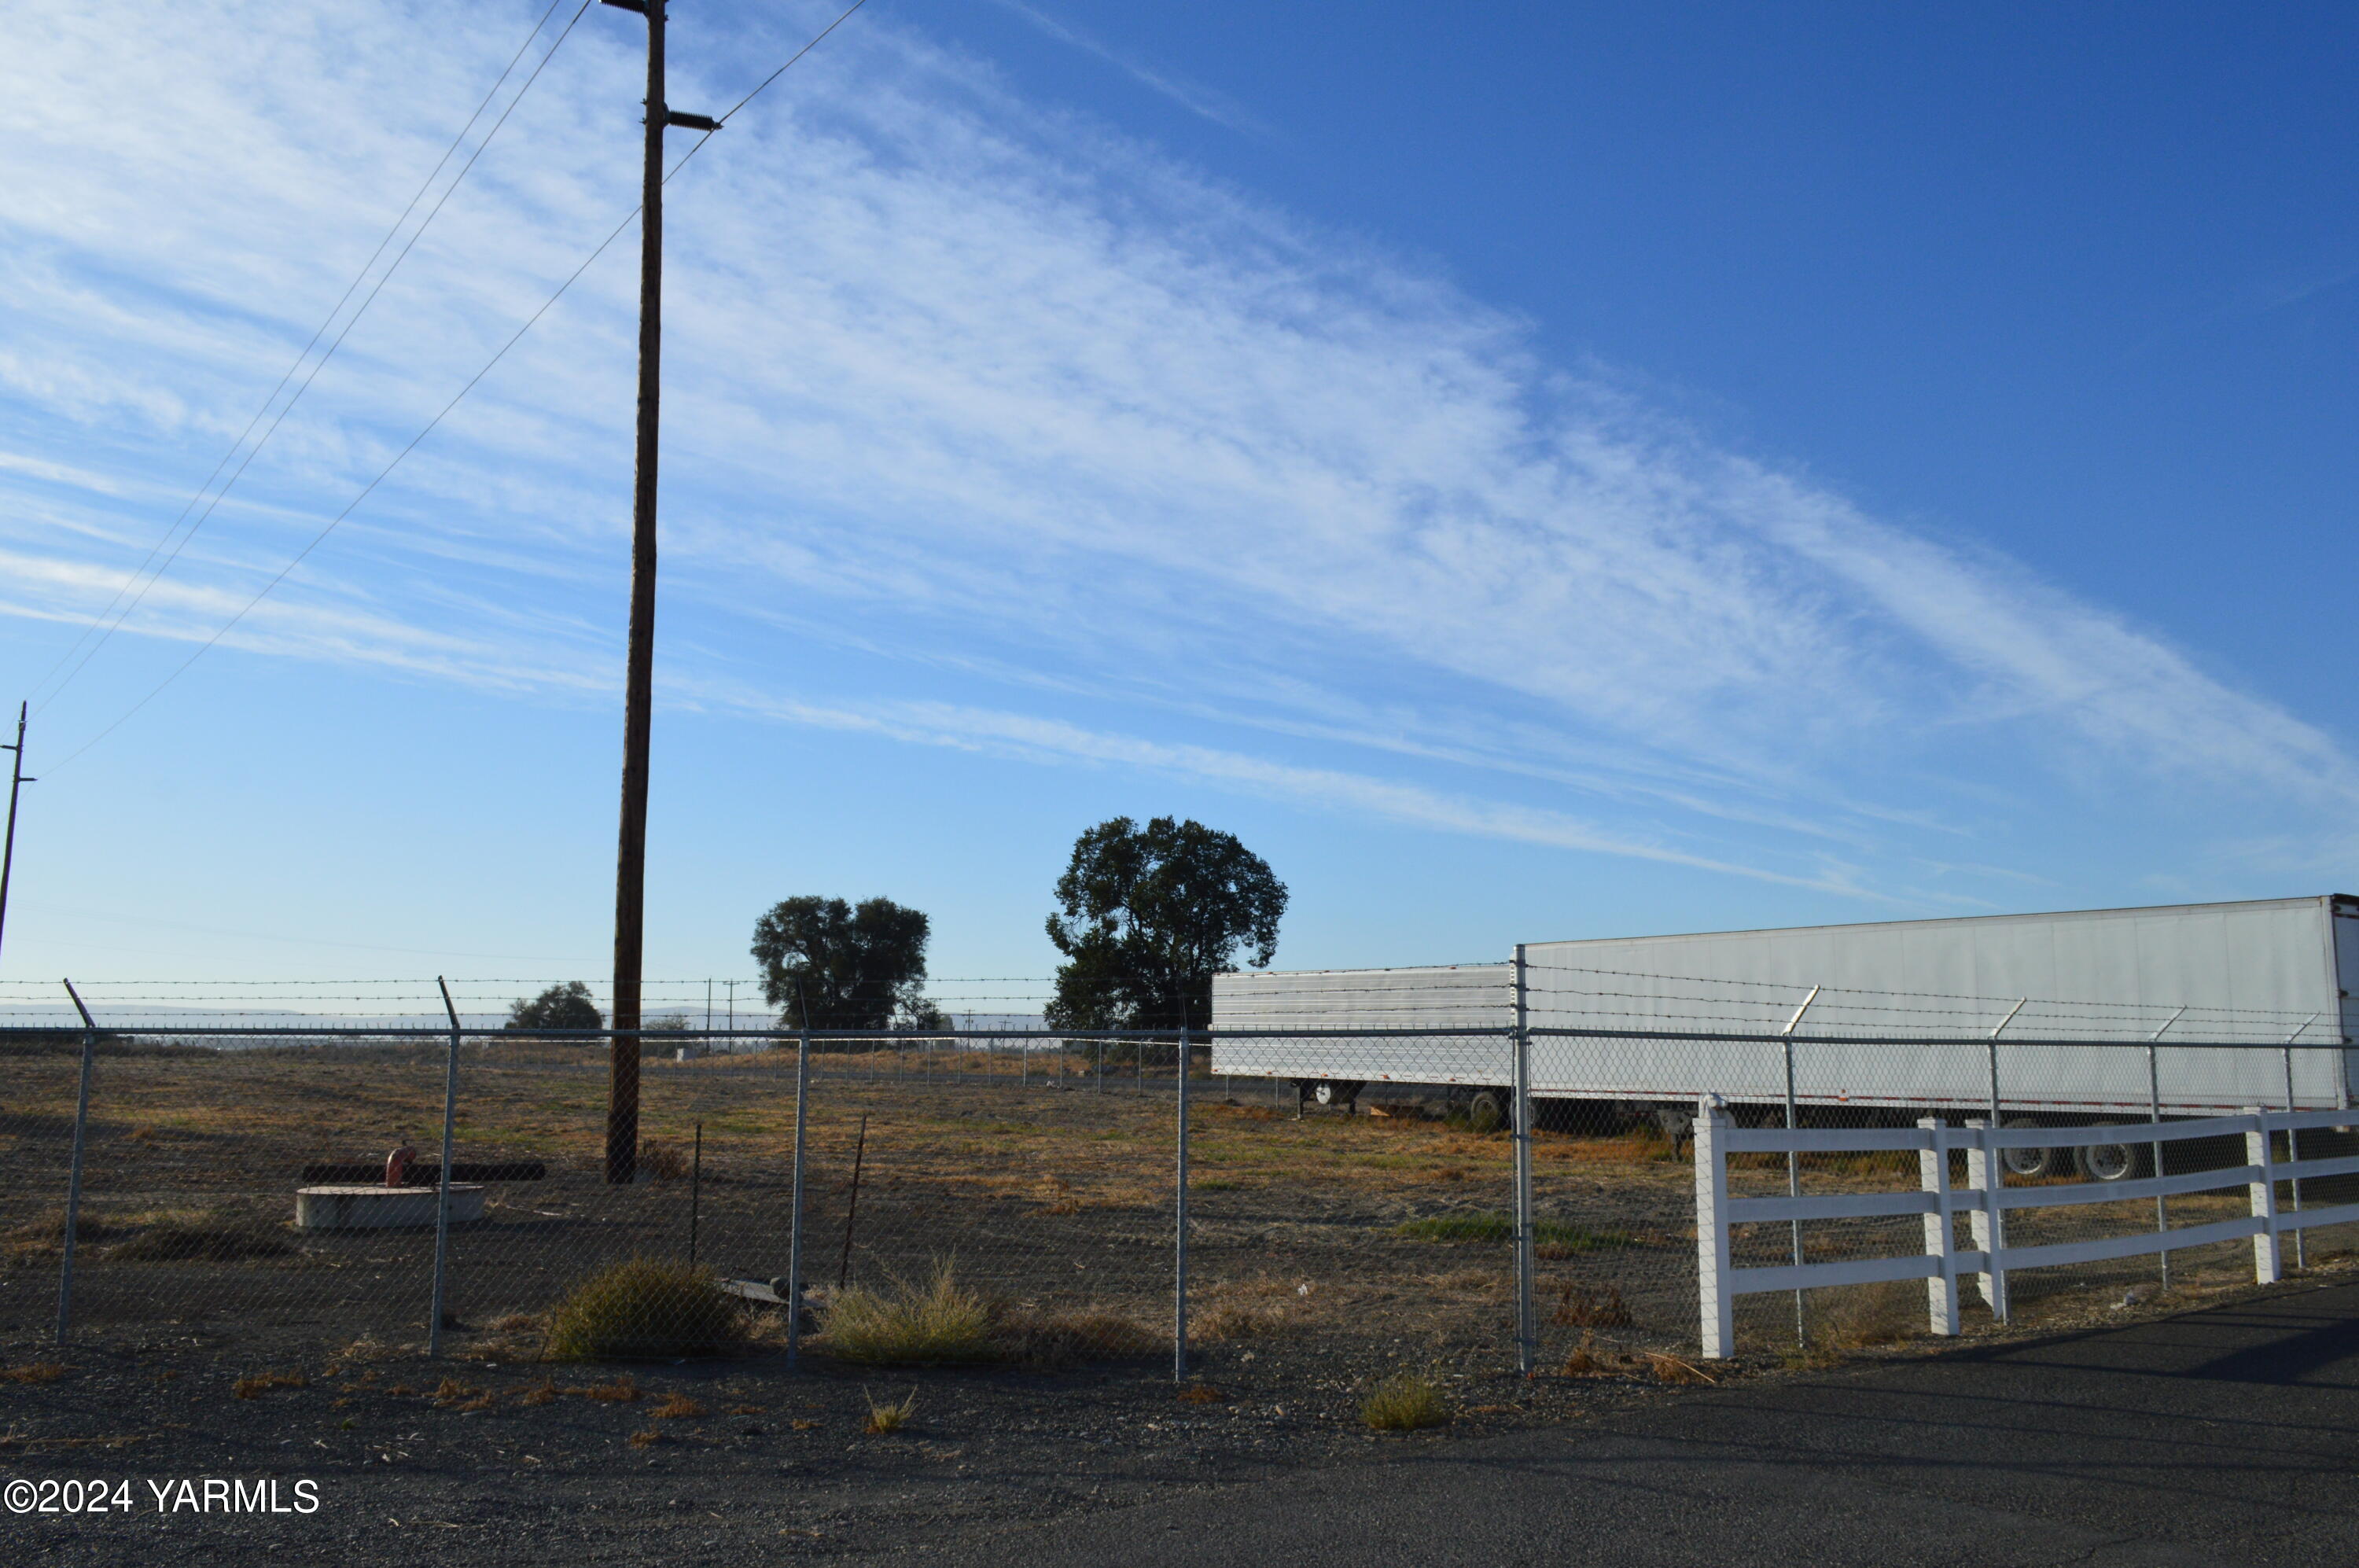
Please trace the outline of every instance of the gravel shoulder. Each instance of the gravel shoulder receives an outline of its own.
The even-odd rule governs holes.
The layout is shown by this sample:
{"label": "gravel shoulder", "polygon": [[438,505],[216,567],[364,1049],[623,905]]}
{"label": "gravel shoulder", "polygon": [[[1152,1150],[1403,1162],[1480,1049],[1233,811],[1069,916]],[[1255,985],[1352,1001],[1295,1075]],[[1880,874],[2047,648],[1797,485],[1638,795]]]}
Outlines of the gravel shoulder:
{"label": "gravel shoulder", "polygon": [[[2013,1423],[2058,1432],[2056,1409],[2111,1405],[2133,1432],[2181,1399],[2148,1364],[2244,1354],[2247,1369],[2213,1370],[2208,1400],[2252,1400],[2245,1382],[2297,1382],[2305,1399],[2350,1398],[2358,1287],[2305,1282],[2241,1297],[2233,1306],[2076,1335],[1995,1339],[1939,1352],[1912,1347],[1813,1371],[1759,1362],[1712,1368],[1719,1386],[1666,1386],[1636,1364],[1596,1377],[1460,1374],[1447,1382],[1456,1418],[1440,1431],[1375,1439],[1357,1425],[1358,1381],[1278,1345],[1214,1356],[1202,1370],[1217,1399],[1182,1401],[1164,1365],[1070,1371],[849,1369],[814,1359],[792,1372],[777,1358],[613,1369],[377,1362],[240,1369],[197,1346],[163,1344],[76,1355],[53,1379],[0,1380],[0,1475],[11,1479],[118,1478],[131,1483],[133,1508],[77,1517],[0,1515],[0,1557],[13,1563],[249,1564],[266,1554],[336,1563],[766,1563],[795,1558],[937,1556],[946,1561],[1223,1561],[1216,1541],[1357,1541],[1385,1562],[1424,1538],[1462,1541],[1473,1508],[1455,1493],[1581,1450],[1640,1496],[1681,1487],[1747,1497],[1746,1467],[1812,1473],[1803,1488],[1862,1485],[1936,1491],[1958,1471],[1939,1419],[1986,1434],[1967,1457],[2005,1469],[2023,1454],[1986,1436]],[[2246,1452],[2235,1432],[2148,1467],[2249,1460],[2278,1491],[2357,1456],[2310,1454],[2314,1412]],[[298,1478],[314,1483],[315,1513],[158,1510],[148,1483],[205,1477],[278,1480],[281,1507],[294,1508]],[[2070,1443],[2043,1439],[2038,1486],[2017,1489],[2070,1512],[2082,1484]],[[2209,1323],[2272,1314],[2243,1347],[2196,1356],[2186,1344]],[[881,1438],[863,1432],[870,1402],[916,1395],[909,1429]],[[1874,1407],[1902,1397],[1922,1405],[1898,1444]],[[2352,1508],[2347,1487],[2300,1500],[2310,1517]],[[2103,1519],[2050,1541],[2111,1540]],[[304,1379],[265,1388],[237,1382],[272,1372]]]}

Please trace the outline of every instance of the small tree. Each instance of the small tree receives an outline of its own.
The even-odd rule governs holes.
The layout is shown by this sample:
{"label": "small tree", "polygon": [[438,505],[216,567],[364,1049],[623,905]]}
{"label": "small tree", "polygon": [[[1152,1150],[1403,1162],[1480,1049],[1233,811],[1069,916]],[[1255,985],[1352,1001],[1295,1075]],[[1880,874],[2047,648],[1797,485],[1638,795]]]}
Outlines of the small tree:
{"label": "small tree", "polygon": [[1116,818],[1083,832],[1054,891],[1062,913],[1048,917],[1047,935],[1068,960],[1060,969],[1046,1018],[1051,1029],[1156,1029],[1209,1023],[1212,975],[1235,967],[1239,956],[1258,968],[1271,962],[1288,893],[1266,865],[1232,834],[1169,818],[1154,819],[1142,830],[1129,818]]}
{"label": "small tree", "polygon": [[756,920],[751,952],[761,968],[766,998],[779,1010],[780,1028],[864,1029],[944,1027],[942,1014],[922,996],[930,922],[923,912],[878,897],[851,907],[844,899],[803,896],[780,901]]}
{"label": "small tree", "polygon": [[534,998],[516,1000],[511,1007],[509,1020],[505,1027],[509,1029],[598,1029],[604,1020],[584,983],[576,981],[549,987]]}

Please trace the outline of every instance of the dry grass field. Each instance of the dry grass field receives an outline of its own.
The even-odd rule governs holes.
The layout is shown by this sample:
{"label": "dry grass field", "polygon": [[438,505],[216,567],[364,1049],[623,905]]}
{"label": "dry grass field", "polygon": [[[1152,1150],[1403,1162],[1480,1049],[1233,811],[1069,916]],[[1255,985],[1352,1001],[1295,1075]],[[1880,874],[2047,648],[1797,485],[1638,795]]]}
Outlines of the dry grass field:
{"label": "dry grass field", "polygon": [[[77,1326],[104,1339],[297,1351],[421,1343],[429,1308],[431,1233],[295,1231],[293,1194],[307,1163],[375,1161],[406,1138],[432,1159],[440,1141],[443,1061],[432,1049],[349,1047],[108,1054],[97,1062],[78,1265]],[[1092,1343],[1168,1355],[1174,1226],[1172,1081],[1042,1053],[819,1053],[808,1116],[803,1271],[823,1304],[838,1290],[887,1292],[951,1269],[960,1284],[1029,1322],[1100,1324]],[[1509,1142],[1397,1100],[1370,1115],[1296,1116],[1260,1083],[1198,1079],[1191,1156],[1191,1339],[1238,1374],[1304,1361],[1495,1370],[1512,1355]],[[547,1179],[491,1185],[485,1219],[453,1235],[449,1342],[477,1359],[529,1359],[549,1309],[589,1273],[630,1258],[697,1261],[724,1275],[767,1279],[788,1271],[796,1108],[789,1051],[646,1062],[640,1184],[603,1181],[604,1060],[585,1047],[494,1042],[464,1051],[455,1133],[460,1161],[543,1160]],[[1534,1141],[1541,1313],[1548,1356],[1615,1367],[1688,1351],[1694,1343],[1692,1175],[1687,1158],[1650,1130],[1594,1138],[1542,1132]],[[28,1344],[51,1322],[74,1087],[71,1053],[0,1055],[0,1337]],[[1812,1354],[1922,1334],[1922,1290],[1862,1288],[1811,1301]],[[2109,1309],[2156,1272],[2142,1261],[2017,1277],[2019,1318],[2061,1322]],[[2118,1233],[2153,1225],[2150,1203],[2024,1215],[2012,1232],[2019,1242]],[[1811,1259],[1915,1250],[1914,1219],[1809,1226],[1804,1249]],[[1860,1155],[1805,1160],[1807,1190],[1915,1187],[1914,1160]],[[2249,1281],[2249,1249],[2225,1243],[2173,1258],[2181,1293]],[[1747,1301],[1743,1331],[1756,1350],[1793,1348],[1791,1299]],[[1782,1225],[1739,1236],[1740,1262],[1784,1262],[1791,1237]],[[2241,1211],[2241,1192],[2173,1200],[2174,1225]],[[1733,1172],[1740,1191],[1782,1191],[1783,1164],[1754,1157]],[[774,1343],[785,1329],[774,1312],[755,1331]]]}

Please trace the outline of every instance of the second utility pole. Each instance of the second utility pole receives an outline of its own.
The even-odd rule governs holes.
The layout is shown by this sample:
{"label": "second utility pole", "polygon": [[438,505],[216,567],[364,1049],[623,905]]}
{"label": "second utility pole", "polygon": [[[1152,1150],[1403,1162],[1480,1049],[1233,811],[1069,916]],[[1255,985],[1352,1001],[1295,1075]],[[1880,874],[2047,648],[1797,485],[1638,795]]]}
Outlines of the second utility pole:
{"label": "second utility pole", "polygon": [[610,1094],[605,1155],[608,1182],[627,1184],[636,1177],[638,1119],[645,858],[649,761],[653,638],[656,593],[664,129],[671,124],[712,133],[719,125],[709,117],[671,113],[665,103],[665,0],[603,0],[604,4],[640,13],[647,17],[648,46],[643,169],[642,247],[632,572],[626,661],[625,728],[617,868],[610,1057]]}
{"label": "second utility pole", "polygon": [[35,781],[22,774],[27,718],[27,704],[21,702],[16,745],[1,748],[14,753],[4,847],[0,847],[0,930],[4,931],[10,877],[13,865],[13,843],[19,792],[22,783]]}

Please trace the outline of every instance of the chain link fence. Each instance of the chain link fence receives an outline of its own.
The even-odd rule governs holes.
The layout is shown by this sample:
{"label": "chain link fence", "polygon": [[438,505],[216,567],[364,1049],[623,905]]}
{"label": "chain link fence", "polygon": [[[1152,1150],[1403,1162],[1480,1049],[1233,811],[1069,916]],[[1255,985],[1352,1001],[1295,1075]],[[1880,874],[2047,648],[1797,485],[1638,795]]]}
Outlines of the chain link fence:
{"label": "chain link fence", "polygon": [[[1549,1372],[1699,1353],[1694,1129],[1700,1101],[1743,1127],[2119,1123],[2119,1142],[2007,1153],[2008,1187],[2101,1183],[2243,1166],[2244,1147],[2139,1139],[2142,1121],[2344,1104],[2342,1044],[2036,1037],[1847,1032],[1788,1004],[1672,1029],[1562,1025],[1561,996],[1526,973],[1521,1019],[1455,976],[1405,1007],[1397,986],[1204,1035],[1053,1032],[991,1018],[950,1032],[792,1034],[749,1017],[705,1027],[699,1001],[643,1033],[635,1179],[608,1180],[609,1032],[504,1030],[484,996],[419,987],[237,1011],[101,995],[88,1029],[49,1015],[0,1028],[0,1340],[13,1357],[67,1335],[212,1348],[248,1358],[353,1351],[523,1360],[546,1355],[586,1285],[633,1265],[705,1283],[636,1310],[691,1314],[718,1288],[736,1334],[787,1353],[862,1359],[1144,1360],[1223,1378],[1362,1377],[1387,1367]],[[2011,1321],[2035,1326],[2252,1280],[2250,1244],[2219,1240],[2147,1257],[2014,1274]],[[1925,1288],[1913,1281],[1740,1299],[1737,1348],[1775,1356],[1848,1350],[1925,1333]],[[2017,1247],[2201,1225],[2246,1212],[2239,1187],[2013,1213],[2007,1240]],[[1739,1268],[1902,1255],[1922,1247],[1918,1216],[1740,1225],[1729,1241]],[[1919,1191],[1915,1154],[1729,1155],[1732,1196]],[[2294,1268],[2351,1252],[2359,1226],[2343,1224],[2288,1239]],[[2282,1191],[2282,1209],[2352,1203],[2356,1174]],[[2348,1127],[2301,1132],[2300,1158],[2359,1152]],[[441,1163],[446,1115],[452,1154],[446,1224]],[[1995,1315],[1970,1290],[1968,1327]]]}

